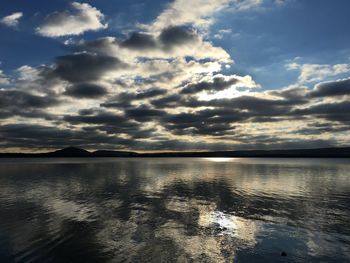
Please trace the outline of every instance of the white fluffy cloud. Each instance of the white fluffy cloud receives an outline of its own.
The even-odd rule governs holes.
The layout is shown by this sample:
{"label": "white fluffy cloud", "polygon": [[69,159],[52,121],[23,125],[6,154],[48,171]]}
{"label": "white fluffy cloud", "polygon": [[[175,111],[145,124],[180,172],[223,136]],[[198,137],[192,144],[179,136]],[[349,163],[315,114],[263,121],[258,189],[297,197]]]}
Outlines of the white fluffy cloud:
{"label": "white fluffy cloud", "polygon": [[234,9],[236,9],[238,11],[242,11],[250,9],[254,7],[261,6],[259,5],[263,4],[263,0],[247,0],[239,1],[236,0],[235,3]]}
{"label": "white fluffy cloud", "polygon": [[32,67],[27,65],[24,65],[20,67],[16,70],[16,72],[18,75],[18,80],[23,81],[33,81],[37,79],[38,77],[39,72],[38,69]]}
{"label": "white fluffy cloud", "polygon": [[230,29],[220,29],[215,35],[214,33],[214,38],[221,39],[225,36],[224,35],[232,34],[232,30]]}
{"label": "white fluffy cloud", "polygon": [[37,32],[42,35],[48,37],[58,37],[70,35],[79,35],[87,31],[95,31],[107,28],[109,24],[103,23],[104,18],[104,14],[100,11],[94,7],[86,3],[73,2],[71,5],[75,12],[68,11],[60,12],[56,12],[49,15],[46,20],[41,26],[37,28]]}
{"label": "white fluffy cloud", "polygon": [[305,64],[291,63],[286,65],[287,70],[300,70],[300,74],[297,80],[301,83],[314,82],[323,80],[326,77],[337,76],[337,75],[346,73],[350,72],[350,65],[348,64],[338,64],[334,65],[320,64]]}
{"label": "white fluffy cloud", "polygon": [[3,17],[0,21],[1,23],[5,24],[5,25],[10,27],[14,27],[18,26],[19,20],[23,15],[23,13],[21,12],[16,12],[8,16]]}
{"label": "white fluffy cloud", "polygon": [[0,85],[9,84],[10,82],[8,77],[4,74],[2,70],[0,70]]}
{"label": "white fluffy cloud", "polygon": [[231,0],[218,0],[214,1],[210,0],[194,0],[190,1],[186,0],[176,0],[171,4],[156,18],[155,22],[151,25],[151,29],[155,30],[159,30],[166,27],[179,25],[190,24],[200,28],[206,28],[213,23],[212,17],[214,13],[228,6]]}
{"label": "white fluffy cloud", "polygon": [[261,0],[218,0],[214,1],[210,0],[176,0],[167,7],[156,19],[153,24],[149,28],[152,30],[157,31],[163,28],[171,26],[183,25],[190,24],[198,28],[203,29],[207,29],[214,21],[214,16],[217,12],[226,8],[232,11],[242,11],[250,9],[261,5],[265,1]]}

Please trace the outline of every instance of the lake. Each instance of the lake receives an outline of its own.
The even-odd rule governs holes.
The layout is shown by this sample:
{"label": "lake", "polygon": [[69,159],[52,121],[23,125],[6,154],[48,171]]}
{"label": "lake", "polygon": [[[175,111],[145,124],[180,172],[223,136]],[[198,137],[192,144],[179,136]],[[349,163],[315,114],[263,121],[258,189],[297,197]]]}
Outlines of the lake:
{"label": "lake", "polygon": [[65,158],[59,159],[0,159],[0,262],[241,262],[350,262],[350,163],[348,159],[311,159],[207,158]]}

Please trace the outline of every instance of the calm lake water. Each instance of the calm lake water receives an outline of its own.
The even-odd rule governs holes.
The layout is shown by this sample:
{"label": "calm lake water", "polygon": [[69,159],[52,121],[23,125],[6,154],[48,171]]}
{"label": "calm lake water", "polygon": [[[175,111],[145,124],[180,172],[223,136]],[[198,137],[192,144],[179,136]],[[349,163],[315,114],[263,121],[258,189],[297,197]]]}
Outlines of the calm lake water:
{"label": "calm lake water", "polygon": [[[176,158],[132,159],[103,158],[99,159],[0,159],[0,262],[242,262],[350,262],[350,161],[345,159],[264,159]],[[283,250],[288,256],[280,256]]]}

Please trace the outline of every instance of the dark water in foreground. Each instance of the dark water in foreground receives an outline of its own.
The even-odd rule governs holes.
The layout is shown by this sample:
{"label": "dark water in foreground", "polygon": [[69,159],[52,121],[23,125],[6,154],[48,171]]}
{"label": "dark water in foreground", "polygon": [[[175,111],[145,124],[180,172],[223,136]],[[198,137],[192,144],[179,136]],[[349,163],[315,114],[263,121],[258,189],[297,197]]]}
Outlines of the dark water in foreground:
{"label": "dark water in foreground", "polygon": [[[0,262],[241,262],[350,262],[350,161],[345,159],[214,159],[179,158],[166,159],[70,159],[0,160]],[[280,256],[282,251],[287,252],[287,257]]]}

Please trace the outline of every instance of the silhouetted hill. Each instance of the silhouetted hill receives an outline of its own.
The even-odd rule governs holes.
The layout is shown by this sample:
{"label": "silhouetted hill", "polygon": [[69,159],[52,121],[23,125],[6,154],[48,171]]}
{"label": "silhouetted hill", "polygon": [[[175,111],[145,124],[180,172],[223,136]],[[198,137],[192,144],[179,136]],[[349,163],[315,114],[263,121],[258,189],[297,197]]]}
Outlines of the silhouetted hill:
{"label": "silhouetted hill", "polygon": [[253,157],[286,158],[350,158],[350,147],[336,148],[306,149],[282,150],[258,150],[236,151],[224,151],[202,152],[169,152],[147,153],[141,153],[125,151],[113,151],[99,150],[94,152],[90,152],[80,148],[70,147],[52,152],[35,154],[36,153],[31,153],[27,154],[23,153],[0,153],[0,157],[74,157]]}
{"label": "silhouetted hill", "polygon": [[54,157],[88,157],[92,155],[90,152],[80,148],[73,147],[69,147],[63,149],[48,153],[46,154]]}

